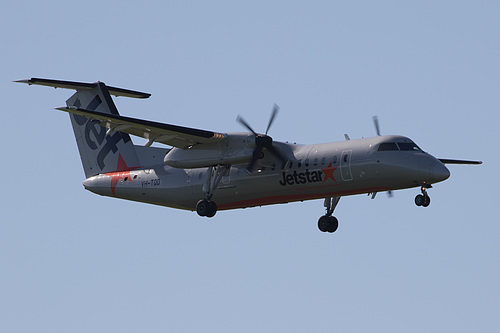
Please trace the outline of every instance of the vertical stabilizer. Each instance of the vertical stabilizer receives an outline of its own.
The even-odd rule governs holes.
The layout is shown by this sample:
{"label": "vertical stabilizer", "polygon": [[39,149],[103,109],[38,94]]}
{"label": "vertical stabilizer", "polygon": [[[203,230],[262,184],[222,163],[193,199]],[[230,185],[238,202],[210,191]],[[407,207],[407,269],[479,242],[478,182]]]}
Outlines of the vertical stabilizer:
{"label": "vertical stabilizer", "polygon": [[[115,132],[106,135],[107,129],[99,125],[99,121],[89,119],[81,116],[70,114],[70,118],[74,131],[85,174],[87,178],[97,174],[115,171],[121,171],[128,170],[139,167],[139,161],[133,144],[129,135],[125,133]],[[66,101],[67,106],[81,107],[89,110],[112,114],[119,114],[109,92],[107,86],[103,83],[97,82],[92,89],[77,89],[76,93]]]}

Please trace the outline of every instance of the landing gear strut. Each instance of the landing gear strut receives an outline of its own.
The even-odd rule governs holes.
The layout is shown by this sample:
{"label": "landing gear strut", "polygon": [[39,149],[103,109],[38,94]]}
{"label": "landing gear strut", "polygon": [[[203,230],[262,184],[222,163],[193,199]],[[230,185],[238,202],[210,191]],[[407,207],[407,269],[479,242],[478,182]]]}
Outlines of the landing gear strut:
{"label": "landing gear strut", "polygon": [[421,189],[422,194],[417,195],[415,198],[415,204],[418,206],[427,207],[429,206],[431,201],[430,198],[427,193],[426,189],[431,187],[431,185],[425,185],[427,186],[422,186]]}
{"label": "landing gear strut", "polygon": [[205,194],[205,198],[197,202],[196,210],[199,216],[210,217],[208,218],[214,217],[217,211],[217,206],[215,202],[211,200],[213,195],[213,191],[217,188],[223,176],[230,167],[231,166],[220,165],[215,166],[210,166],[207,171],[207,177],[205,182],[203,186],[203,191]]}
{"label": "landing gear strut", "polygon": [[325,232],[334,233],[338,228],[338,219],[332,215],[332,214],[338,203],[341,197],[334,197],[330,198],[325,198],[324,205],[326,208],[326,214],[318,219],[318,227],[320,231]]}

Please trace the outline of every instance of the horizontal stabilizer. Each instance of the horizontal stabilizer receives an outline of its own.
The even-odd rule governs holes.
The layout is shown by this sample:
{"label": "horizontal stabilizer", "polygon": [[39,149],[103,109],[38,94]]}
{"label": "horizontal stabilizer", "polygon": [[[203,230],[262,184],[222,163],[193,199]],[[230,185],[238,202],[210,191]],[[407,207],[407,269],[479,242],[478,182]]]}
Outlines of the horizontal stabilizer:
{"label": "horizontal stabilizer", "polygon": [[446,159],[439,159],[440,162],[444,164],[471,164],[475,165],[482,164],[482,161],[476,161],[464,160]]}
{"label": "horizontal stabilizer", "polygon": [[203,130],[178,126],[117,115],[88,110],[76,107],[61,107],[56,109],[99,121],[101,126],[108,128],[109,134],[114,131],[126,133],[147,139],[150,143],[157,142],[180,148],[185,148],[192,145],[199,144],[207,144],[216,143],[225,140],[227,136],[226,134]]}
{"label": "horizontal stabilizer", "polygon": [[[37,78],[28,79],[13,81],[20,83],[25,83],[31,85],[39,85],[52,87],[57,88],[69,89],[80,90],[90,90],[96,87],[99,82],[93,83],[89,83],[66,81],[49,79]],[[114,87],[106,86],[110,94],[115,96],[119,96],[135,98],[149,98],[152,94],[147,93]]]}

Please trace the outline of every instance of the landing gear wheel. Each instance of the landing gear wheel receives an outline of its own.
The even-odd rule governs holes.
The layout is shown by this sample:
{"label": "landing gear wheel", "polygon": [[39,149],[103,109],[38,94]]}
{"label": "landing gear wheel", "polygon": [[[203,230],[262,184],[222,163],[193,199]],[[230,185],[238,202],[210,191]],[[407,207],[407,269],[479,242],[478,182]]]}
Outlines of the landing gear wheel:
{"label": "landing gear wheel", "polygon": [[319,230],[323,232],[327,232],[328,230],[328,223],[329,217],[327,216],[322,216],[318,221],[318,226]]}
{"label": "landing gear wheel", "polygon": [[329,217],[329,223],[327,232],[331,233],[335,232],[338,228],[339,222],[338,224],[338,219],[333,216]]}
{"label": "landing gear wheel", "polygon": [[415,204],[418,206],[427,207],[429,206],[431,201],[430,197],[426,194],[424,195],[420,194],[415,197]]}
{"label": "landing gear wheel", "polygon": [[217,206],[215,202],[211,201],[209,201],[205,199],[206,200],[202,200],[198,201],[197,205],[196,210],[199,216],[212,217],[216,214],[217,210]]}
{"label": "landing gear wheel", "polygon": [[206,200],[201,200],[197,202],[196,210],[199,216],[207,216],[207,214],[209,210],[210,205],[208,201]]}
{"label": "landing gear wheel", "polygon": [[217,211],[217,206],[215,202],[211,201],[209,202],[210,206],[209,207],[209,211],[207,215],[205,215],[209,218],[214,217]]}
{"label": "landing gear wheel", "polygon": [[422,206],[424,204],[425,200],[424,196],[421,194],[420,194],[415,197],[415,204],[418,206]]}
{"label": "landing gear wheel", "polygon": [[338,229],[338,219],[332,216],[326,216],[326,215],[319,218],[318,223],[318,227],[320,231],[325,232],[333,233],[334,232]]}

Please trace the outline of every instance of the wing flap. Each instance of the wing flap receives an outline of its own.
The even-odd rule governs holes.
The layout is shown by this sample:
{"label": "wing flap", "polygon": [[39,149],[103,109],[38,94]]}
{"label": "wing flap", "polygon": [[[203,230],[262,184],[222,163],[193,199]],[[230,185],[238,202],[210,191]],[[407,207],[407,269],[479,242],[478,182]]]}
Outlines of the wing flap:
{"label": "wing flap", "polygon": [[107,127],[109,132],[117,131],[126,133],[147,139],[149,145],[156,141],[170,146],[181,148],[186,148],[192,145],[201,144],[211,144],[223,141],[227,138],[227,134],[167,124],[117,115],[98,112],[75,107],[61,107],[55,109],[99,121],[101,126]]}

